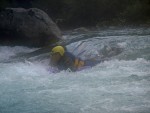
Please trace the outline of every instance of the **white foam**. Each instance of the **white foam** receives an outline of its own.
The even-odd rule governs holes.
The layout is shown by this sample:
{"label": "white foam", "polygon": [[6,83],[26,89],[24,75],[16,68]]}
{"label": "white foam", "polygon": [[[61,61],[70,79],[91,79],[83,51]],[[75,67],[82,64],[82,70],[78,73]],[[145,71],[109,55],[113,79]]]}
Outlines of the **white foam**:
{"label": "white foam", "polygon": [[31,49],[31,48],[19,46],[9,47],[11,46],[0,46],[0,61],[2,61],[8,59],[13,56],[14,56],[19,53],[24,53],[31,52],[37,48],[35,48]]}
{"label": "white foam", "polygon": [[[100,110],[104,111],[104,113],[107,111],[109,112],[112,111],[116,112],[120,111],[128,111],[135,112],[137,107],[138,110],[147,106],[142,107],[135,104],[145,103],[145,99],[150,96],[145,94],[150,90],[149,86],[144,85],[150,85],[148,81],[144,79],[138,80],[134,79],[131,75],[135,74],[139,77],[147,76],[150,72],[149,70],[150,62],[144,59],[139,59],[135,60],[128,61],[122,60],[112,60],[103,62],[94,67],[93,68],[77,72],[71,72],[61,71],[60,73],[52,74],[47,71],[48,66],[47,61],[43,62],[44,61],[38,62],[37,61],[31,62],[27,61],[23,63],[24,62],[15,63],[1,64],[0,69],[0,74],[1,88],[0,86],[1,91],[0,96],[3,97],[2,95],[7,91],[7,96],[0,102],[0,107],[4,103],[9,105],[14,102],[15,101],[8,102],[11,97],[15,98],[16,102],[23,101],[26,106],[29,102],[33,113],[36,105],[34,101],[38,101],[43,108],[47,108],[48,110],[53,109],[52,105],[57,105],[56,108],[59,109],[66,108],[63,110],[70,110],[69,108],[73,109],[75,113],[76,112],[87,112],[88,110],[92,112],[97,112]],[[15,97],[17,96],[15,92],[19,93],[20,97]],[[36,109],[42,113],[42,109]],[[139,101],[135,101],[142,97]],[[133,107],[128,108],[129,105]],[[129,103],[131,99],[132,103]],[[20,102],[19,106],[22,106]],[[21,96],[22,94],[26,97]],[[28,109],[27,106],[24,108]],[[8,92],[12,95],[10,96]],[[131,104],[134,102],[134,105]],[[144,93],[145,97],[143,97]],[[50,108],[47,107],[50,106]]]}

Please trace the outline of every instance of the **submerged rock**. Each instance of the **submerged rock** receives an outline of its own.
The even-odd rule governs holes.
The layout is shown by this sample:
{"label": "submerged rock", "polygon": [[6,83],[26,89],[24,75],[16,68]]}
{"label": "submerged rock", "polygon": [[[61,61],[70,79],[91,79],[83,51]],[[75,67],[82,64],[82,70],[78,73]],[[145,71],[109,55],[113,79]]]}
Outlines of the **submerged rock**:
{"label": "submerged rock", "polygon": [[88,29],[84,27],[79,27],[81,28],[77,28],[73,30],[73,32],[84,33],[86,33],[90,31]]}
{"label": "submerged rock", "polygon": [[60,29],[58,27],[47,14],[43,11],[39,9],[35,8],[26,9],[22,8],[6,8],[6,9],[0,12],[0,44],[18,45],[35,46],[39,46],[37,47],[44,46],[49,45],[49,44],[59,40],[62,37]]}

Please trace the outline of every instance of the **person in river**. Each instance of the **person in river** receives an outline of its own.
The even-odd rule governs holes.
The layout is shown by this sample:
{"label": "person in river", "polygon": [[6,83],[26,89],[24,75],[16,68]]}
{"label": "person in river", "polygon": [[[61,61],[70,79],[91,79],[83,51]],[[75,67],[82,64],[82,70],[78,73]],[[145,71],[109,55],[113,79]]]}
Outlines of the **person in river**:
{"label": "person in river", "polygon": [[80,70],[84,67],[88,67],[86,66],[90,67],[95,65],[99,63],[100,62],[96,62],[98,61],[92,59],[88,60],[83,60],[77,57],[76,57],[71,53],[67,51],[65,47],[61,46],[54,46],[56,47],[52,48],[50,60],[51,61],[50,64],[52,66],[58,68],[58,70],[65,70],[70,69],[68,70],[75,71]]}

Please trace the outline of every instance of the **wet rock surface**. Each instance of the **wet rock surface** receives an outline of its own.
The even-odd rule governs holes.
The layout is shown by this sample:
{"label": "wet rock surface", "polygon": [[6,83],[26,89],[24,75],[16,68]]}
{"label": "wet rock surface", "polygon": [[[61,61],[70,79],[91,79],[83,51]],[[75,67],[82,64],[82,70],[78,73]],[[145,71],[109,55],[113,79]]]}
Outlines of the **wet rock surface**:
{"label": "wet rock surface", "polygon": [[43,46],[46,46],[50,44],[51,43],[58,41],[62,37],[60,29],[58,27],[47,14],[43,11],[39,9],[35,8],[26,9],[22,8],[7,8],[0,12],[0,44],[7,45],[16,45],[35,46],[39,47]]}

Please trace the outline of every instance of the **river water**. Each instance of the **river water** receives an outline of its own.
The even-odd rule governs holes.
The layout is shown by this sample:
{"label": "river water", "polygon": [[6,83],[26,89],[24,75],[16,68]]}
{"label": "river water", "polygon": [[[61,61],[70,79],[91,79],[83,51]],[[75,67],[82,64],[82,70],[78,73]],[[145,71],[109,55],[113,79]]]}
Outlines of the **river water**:
{"label": "river water", "polygon": [[[124,28],[122,29],[113,29],[101,30],[85,33],[76,33],[74,32],[64,35],[64,38],[79,39],[79,40],[74,41],[67,45],[68,50],[79,56],[84,59],[97,55],[101,56],[108,57],[107,59],[95,66],[81,71],[76,72],[62,71],[58,73],[52,73],[48,70],[49,66],[49,58],[39,59],[33,57],[31,62],[27,59],[23,61],[6,63],[1,63],[5,60],[10,60],[12,56],[18,55],[23,52],[25,53],[32,52],[38,48],[31,48],[19,46],[12,47],[8,46],[0,46],[0,113],[150,113],[150,28]],[[106,53],[113,48],[121,48],[122,52],[118,54],[114,53],[111,57]]]}

